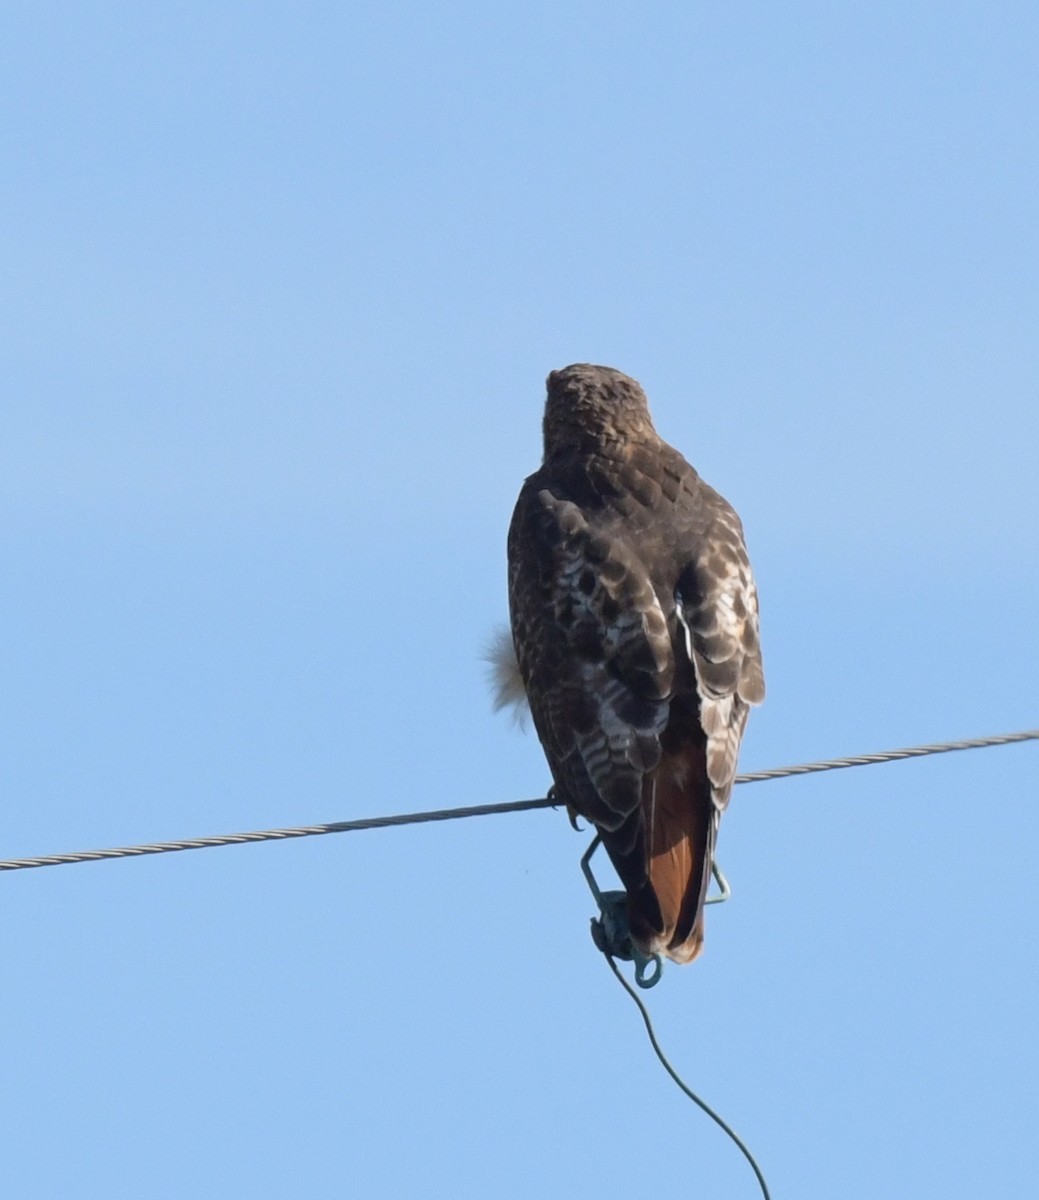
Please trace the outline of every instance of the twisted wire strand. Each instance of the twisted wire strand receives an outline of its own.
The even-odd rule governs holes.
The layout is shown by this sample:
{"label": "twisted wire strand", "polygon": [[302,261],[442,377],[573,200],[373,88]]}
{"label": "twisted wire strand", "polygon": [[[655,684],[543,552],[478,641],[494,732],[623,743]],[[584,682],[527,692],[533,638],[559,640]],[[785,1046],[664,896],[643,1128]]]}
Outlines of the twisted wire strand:
{"label": "twisted wire strand", "polygon": [[917,746],[777,768],[737,776],[735,783],[750,783],[860,766],[876,764],[957,751],[998,746],[1039,739],[1039,729]]}
{"label": "twisted wire strand", "polygon": [[[85,851],[0,860],[0,872],[236,845],[452,820],[556,807],[560,804],[550,795],[543,798],[392,815],[320,824],[261,830]],[[869,765],[949,752],[1005,745],[1039,739],[1039,729],[883,751],[876,753],[781,767],[736,776],[736,784],[753,783],[839,769]]]}

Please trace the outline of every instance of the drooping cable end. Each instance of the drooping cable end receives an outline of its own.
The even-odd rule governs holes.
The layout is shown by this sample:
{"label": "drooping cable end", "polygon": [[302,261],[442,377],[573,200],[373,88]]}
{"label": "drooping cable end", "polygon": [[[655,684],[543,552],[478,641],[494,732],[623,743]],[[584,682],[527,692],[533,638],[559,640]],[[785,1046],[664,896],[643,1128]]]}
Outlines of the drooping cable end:
{"label": "drooping cable end", "polygon": [[632,938],[628,918],[626,893],[622,891],[602,892],[591,870],[591,858],[601,841],[597,834],[581,860],[581,867],[600,912],[599,918],[591,918],[591,934],[596,947],[607,956],[633,962],[635,966],[635,981],[640,988],[654,987],[662,977],[663,964],[659,955],[644,955]]}

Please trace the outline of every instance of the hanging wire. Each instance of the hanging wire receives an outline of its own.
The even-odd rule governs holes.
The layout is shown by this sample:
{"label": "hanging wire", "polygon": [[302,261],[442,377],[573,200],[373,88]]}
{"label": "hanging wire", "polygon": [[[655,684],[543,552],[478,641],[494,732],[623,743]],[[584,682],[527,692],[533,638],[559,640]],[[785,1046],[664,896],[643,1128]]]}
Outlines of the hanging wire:
{"label": "hanging wire", "polygon": [[[544,798],[384,816],[323,824],[271,829],[111,848],[4,860],[0,860],[0,872],[226,846],[426,823],[558,807],[558,802],[551,794]],[[955,751],[992,747],[1039,739],[1039,729],[957,741],[952,741],[782,767],[736,776],[736,784],[753,783],[832,770],[876,764]]]}
{"label": "hanging wire", "polygon": [[617,966],[611,954],[605,952],[604,956],[613,973],[636,1005],[642,1017],[653,1049],[660,1062],[681,1091],[721,1128],[739,1149],[753,1170],[765,1200],[771,1200],[770,1193],[764,1176],[751,1151],[731,1126],[685,1083],[667,1058],[658,1041],[646,1006]]}

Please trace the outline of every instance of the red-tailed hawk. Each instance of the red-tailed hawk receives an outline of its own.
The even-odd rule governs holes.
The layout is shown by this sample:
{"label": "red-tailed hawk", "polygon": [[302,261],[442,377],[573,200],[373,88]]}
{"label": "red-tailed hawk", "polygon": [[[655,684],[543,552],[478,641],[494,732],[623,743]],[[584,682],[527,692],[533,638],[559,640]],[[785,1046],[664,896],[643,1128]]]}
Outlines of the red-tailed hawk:
{"label": "red-tailed hawk", "polygon": [[560,801],[595,825],[626,890],[632,936],[641,951],[688,963],[702,950],[704,910],[720,814],[728,803],[749,706],[764,699],[756,593],[738,516],[655,431],[641,385],[612,368],[577,363],[548,375],[543,465],[524,482],[507,537],[512,637],[523,685]]}

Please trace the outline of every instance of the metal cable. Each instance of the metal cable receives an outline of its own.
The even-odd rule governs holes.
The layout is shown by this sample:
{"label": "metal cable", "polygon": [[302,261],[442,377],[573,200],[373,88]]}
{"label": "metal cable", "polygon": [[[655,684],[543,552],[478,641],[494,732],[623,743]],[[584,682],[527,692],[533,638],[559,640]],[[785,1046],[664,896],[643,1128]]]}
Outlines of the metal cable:
{"label": "metal cable", "polygon": [[[0,871],[7,871],[157,854],[249,843],[271,841],[526,811],[559,806],[551,795],[544,798],[384,816],[323,824],[254,831],[87,851],[0,860]],[[1027,731],[885,751],[877,753],[782,767],[737,776],[736,784],[752,783],[851,767],[875,764],[954,751],[996,746],[1039,739],[1039,729]]]}
{"label": "metal cable", "polygon": [[750,783],[865,765],[870,765],[956,751],[997,746],[1039,739],[1039,729],[1020,732],[925,745],[881,752],[771,769],[737,776],[736,783]]}
{"label": "metal cable", "polygon": [[771,1200],[770,1193],[763,1174],[750,1150],[731,1126],[685,1083],[667,1058],[658,1041],[646,1006],[618,968],[611,954],[604,953],[606,960],[614,974],[638,1008],[646,1028],[653,1050],[668,1074],[685,1095],[691,1100],[724,1131],[742,1153],[753,1170],[765,1200]]}

